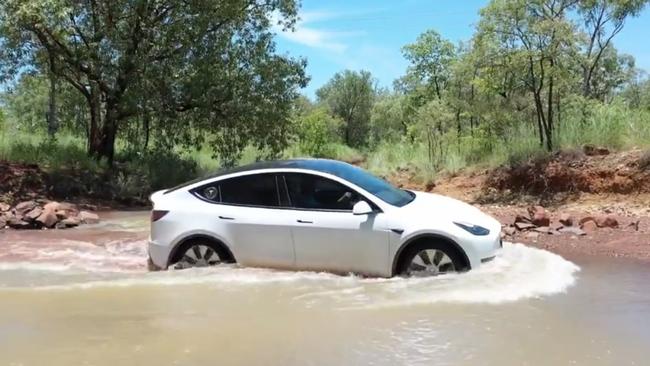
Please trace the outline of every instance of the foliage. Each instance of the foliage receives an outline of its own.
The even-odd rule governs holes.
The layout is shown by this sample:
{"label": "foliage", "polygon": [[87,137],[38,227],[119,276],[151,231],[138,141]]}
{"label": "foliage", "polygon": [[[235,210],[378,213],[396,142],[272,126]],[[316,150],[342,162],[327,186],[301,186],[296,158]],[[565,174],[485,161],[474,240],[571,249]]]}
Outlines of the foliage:
{"label": "foliage", "polygon": [[407,68],[406,75],[397,81],[397,87],[412,97],[415,101],[416,106],[421,106],[433,97],[441,99],[451,77],[451,66],[456,56],[456,50],[454,45],[450,42],[442,38],[439,33],[433,30],[428,30],[420,35],[417,39],[415,43],[407,45],[402,48],[403,55],[411,65]]}
{"label": "foliage", "polygon": [[22,67],[29,67],[43,74],[51,73],[76,90],[84,100],[88,111],[88,153],[99,158],[113,160],[118,130],[141,127],[146,142],[153,125],[159,133],[157,141],[162,148],[180,144],[192,145],[205,140],[205,131],[211,131],[210,144],[230,163],[248,142],[277,151],[284,145],[289,119],[289,110],[299,87],[305,86],[304,61],[276,54],[271,26],[274,21],[290,28],[296,20],[297,3],[292,0],[247,1],[227,0],[204,2],[174,0],[165,2],[120,0],[100,3],[65,0],[7,0],[0,3],[0,43],[4,46],[0,70],[7,77]]}
{"label": "foliage", "polygon": [[384,141],[393,141],[398,140],[406,136],[410,124],[408,100],[405,95],[385,93],[377,96],[376,101],[373,105],[371,116],[369,132],[369,141],[371,148]]}
{"label": "foliage", "polygon": [[47,112],[47,86],[44,79],[36,75],[31,75],[27,74],[22,77],[15,90],[4,95],[3,100],[11,120],[16,122],[15,127],[26,131],[36,131],[45,129],[45,116]]}
{"label": "foliage", "polygon": [[367,144],[367,134],[369,126],[372,106],[375,95],[374,81],[370,73],[366,71],[357,72],[348,70],[335,74],[332,79],[316,91],[318,101],[325,104],[329,107],[332,114],[340,118],[345,122],[343,134],[345,143],[353,147],[359,147]]}
{"label": "foliage", "polygon": [[[186,2],[177,0],[165,2],[118,0],[93,9],[91,3],[68,0],[8,0],[0,4],[0,80],[20,74],[12,88],[0,95],[5,121],[0,124],[0,159],[37,162],[58,175],[75,192],[101,191],[110,196],[146,198],[148,192],[221,167],[276,157],[323,157],[361,163],[378,174],[389,175],[404,168],[426,182],[442,171],[453,173],[461,169],[519,163],[527,159],[543,157],[559,149],[573,149],[587,143],[615,148],[650,147],[650,79],[635,66],[634,57],[619,53],[613,41],[629,18],[637,15],[650,0],[491,0],[481,11],[475,34],[468,42],[454,44],[431,29],[401,49],[409,66],[390,91],[378,89],[370,72],[342,70],[316,91],[315,103],[297,93],[306,84],[305,61],[276,53],[271,27],[277,22],[290,29],[296,20],[296,0]],[[44,138],[54,94],[60,127],[56,140]],[[66,179],[66,169],[94,173],[85,178]],[[97,156],[117,160],[107,177],[107,165],[96,160]]]}
{"label": "foliage", "polygon": [[336,117],[331,116],[325,108],[318,108],[305,115],[299,116],[296,122],[296,127],[299,147],[302,152],[315,157],[324,157],[333,155],[328,151],[329,143],[339,143],[338,132],[343,124],[343,121]]}

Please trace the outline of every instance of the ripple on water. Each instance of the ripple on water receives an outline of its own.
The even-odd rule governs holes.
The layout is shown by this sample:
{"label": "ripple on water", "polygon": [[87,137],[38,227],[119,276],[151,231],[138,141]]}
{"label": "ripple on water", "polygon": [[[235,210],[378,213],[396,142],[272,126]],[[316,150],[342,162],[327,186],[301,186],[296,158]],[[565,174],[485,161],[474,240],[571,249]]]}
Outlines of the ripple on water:
{"label": "ripple on water", "polygon": [[[262,290],[282,290],[291,295],[291,301],[310,306],[325,302],[330,304],[334,302],[339,308],[369,308],[398,307],[439,303],[501,303],[561,293],[574,284],[579,267],[557,255],[544,250],[533,248],[520,244],[506,243],[501,253],[495,260],[467,273],[425,278],[394,278],[388,279],[364,278],[357,276],[340,276],[326,273],[277,271],[264,269],[228,267],[147,273],[123,272],[113,278],[97,280],[90,275],[87,280],[60,285],[33,286],[29,288],[49,291],[114,287],[136,287],[205,285],[218,287],[220,291],[236,291],[248,289],[252,286]],[[110,264],[125,261],[143,261],[142,242],[131,245],[117,244],[105,246],[104,253],[80,254],[80,259],[90,259],[90,263],[101,264],[106,262],[102,255],[110,257]],[[0,263],[0,271],[12,270],[52,272],[53,276],[71,269],[92,271],[92,268],[81,268],[68,264],[50,267],[45,263]],[[75,254],[65,253],[68,257]]]}

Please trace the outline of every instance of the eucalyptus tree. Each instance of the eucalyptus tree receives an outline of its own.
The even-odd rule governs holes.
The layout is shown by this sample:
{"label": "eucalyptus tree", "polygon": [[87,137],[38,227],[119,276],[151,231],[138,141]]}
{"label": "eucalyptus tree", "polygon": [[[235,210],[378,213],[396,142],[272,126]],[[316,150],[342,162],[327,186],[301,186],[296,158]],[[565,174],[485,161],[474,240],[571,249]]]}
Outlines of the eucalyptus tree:
{"label": "eucalyptus tree", "polygon": [[407,69],[406,75],[399,79],[397,83],[398,88],[409,94],[414,95],[420,101],[417,105],[422,105],[433,98],[442,99],[445,90],[451,78],[451,67],[456,57],[456,49],[453,43],[441,37],[439,33],[434,30],[429,30],[419,35],[414,43],[406,45],[402,49],[403,55],[410,64]]}
{"label": "eucalyptus tree", "polygon": [[350,146],[357,147],[361,146],[367,143],[367,135],[371,117],[371,113],[376,93],[375,82],[370,72],[364,71],[357,72],[349,70],[345,70],[336,74],[323,86],[316,91],[318,101],[327,105],[333,114],[344,121],[343,133],[345,143]]}
{"label": "eucalyptus tree", "polygon": [[[582,93],[584,97],[597,97],[604,93],[594,93],[594,83],[596,78],[606,78],[607,68],[613,66],[612,61],[613,39],[624,27],[626,19],[639,14],[649,0],[582,0],[579,5],[578,10],[580,17],[582,30],[585,36],[583,43],[584,50],[581,63],[582,75]],[[602,67],[603,63],[608,64]]]}
{"label": "eucalyptus tree", "polygon": [[30,68],[50,71],[61,80],[74,88],[85,100],[89,113],[88,154],[113,161],[116,137],[119,131],[140,120],[137,116],[145,112],[154,116],[164,134],[158,140],[172,143],[198,144],[209,136],[211,145],[224,155],[232,156],[250,142],[276,149],[282,145],[289,120],[289,112],[298,88],[306,84],[305,61],[276,54],[272,28],[273,22],[290,29],[296,21],[297,2],[293,0],[219,0],[211,1],[157,0],[4,0],[0,5],[0,43],[3,49],[0,60],[0,68],[6,76]]}
{"label": "eucalyptus tree", "polygon": [[481,10],[481,18],[478,28],[478,42],[487,42],[490,46],[486,47],[488,58],[493,60],[501,58],[509,63],[503,68],[514,71],[515,76],[532,98],[540,143],[549,150],[553,150],[553,134],[555,123],[557,99],[563,87],[569,84],[566,79],[571,77],[571,60],[577,57],[578,51],[575,38],[575,28],[568,15],[578,4],[578,0],[493,0],[488,6]]}

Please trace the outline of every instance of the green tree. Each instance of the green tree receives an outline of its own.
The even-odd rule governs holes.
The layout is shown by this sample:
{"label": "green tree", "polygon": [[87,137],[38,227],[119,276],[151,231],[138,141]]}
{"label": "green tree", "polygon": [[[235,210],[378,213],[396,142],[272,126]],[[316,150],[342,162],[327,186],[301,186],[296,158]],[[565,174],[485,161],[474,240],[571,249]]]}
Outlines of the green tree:
{"label": "green tree", "polygon": [[577,55],[574,26],[568,19],[568,13],[577,5],[575,0],[493,0],[486,8],[482,9],[477,40],[488,44],[486,56],[497,66],[499,58],[509,62],[498,69],[513,70],[533,99],[540,143],[549,150],[553,150],[553,134],[557,112],[558,99],[564,91],[563,88],[572,83],[568,80],[572,74],[570,69],[571,59]]}
{"label": "green tree", "polygon": [[300,150],[310,156],[317,157],[326,157],[330,154],[327,149],[329,144],[338,142],[340,139],[338,133],[343,124],[342,120],[336,117],[331,116],[326,108],[321,107],[314,109],[307,113],[298,117],[296,121],[296,128]]}
{"label": "green tree", "polygon": [[416,106],[420,106],[432,98],[436,98],[441,99],[451,77],[451,66],[456,56],[456,50],[454,45],[447,40],[442,38],[439,33],[433,30],[429,30],[418,36],[415,43],[406,45],[402,49],[403,55],[410,63],[405,76],[398,80],[397,85],[401,90],[414,95],[417,99]]}
{"label": "green tree", "polygon": [[143,120],[142,115],[154,116],[159,126],[165,133],[158,138],[160,142],[191,144],[201,142],[210,130],[211,143],[228,161],[250,142],[277,150],[283,144],[289,123],[289,113],[298,88],[306,84],[303,61],[276,54],[271,26],[275,18],[285,28],[291,28],[296,20],[297,3],[293,0],[250,1],[246,0],[192,1],[119,0],[106,2],[62,0],[5,0],[0,5],[0,43],[4,47],[0,68],[6,75],[15,72],[25,65],[54,73],[59,78],[76,89],[85,99],[89,113],[88,154],[113,162],[117,132]]}
{"label": "green tree", "polygon": [[650,79],[644,71],[637,70],[636,74],[621,93],[621,95],[629,107],[637,109],[644,109],[650,111]]}
{"label": "green tree", "polygon": [[419,139],[426,143],[429,163],[434,169],[440,166],[446,155],[448,146],[445,143],[444,135],[453,122],[453,114],[447,105],[438,99],[434,99],[418,109],[416,116],[416,122],[410,127],[410,133],[414,135]]}
{"label": "green tree", "polygon": [[389,141],[396,142],[406,136],[410,125],[407,112],[408,106],[407,96],[401,94],[387,93],[378,95],[372,109],[371,114],[369,141],[373,146],[382,141]]}
{"label": "green tree", "polygon": [[329,106],[332,113],[344,121],[344,140],[347,145],[355,147],[361,146],[367,143],[367,135],[370,122],[372,106],[375,98],[375,92],[374,81],[370,73],[366,71],[354,72],[356,71],[345,70],[345,71],[337,73],[322,87],[316,91],[318,101]]}
{"label": "green tree", "polygon": [[3,100],[10,118],[13,123],[12,127],[20,130],[33,132],[46,130],[46,117],[48,109],[48,87],[47,80],[40,75],[24,74],[14,88],[4,93]]}
{"label": "green tree", "polygon": [[627,17],[638,15],[643,8],[649,1],[645,0],[581,0],[578,9],[582,22],[582,30],[585,35],[583,43],[584,51],[581,62],[582,74],[582,93],[584,97],[599,97],[593,93],[594,78],[605,77],[608,71],[600,68],[602,63],[607,63],[607,53],[612,53],[612,40],[623,28]]}

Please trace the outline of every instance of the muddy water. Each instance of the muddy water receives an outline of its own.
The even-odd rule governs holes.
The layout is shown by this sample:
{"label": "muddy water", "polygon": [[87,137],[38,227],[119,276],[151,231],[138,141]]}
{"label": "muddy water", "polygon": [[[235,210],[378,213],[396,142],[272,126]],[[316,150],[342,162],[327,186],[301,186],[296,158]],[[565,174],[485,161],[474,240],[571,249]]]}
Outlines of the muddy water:
{"label": "muddy water", "polygon": [[650,359],[650,267],[616,259],[599,260],[575,259],[569,261],[550,253],[516,244],[506,244],[501,257],[480,269],[466,274],[424,279],[367,279],[306,272],[284,272],[261,269],[225,268],[146,273],[145,266],[147,213],[110,213],[100,225],[65,231],[0,233],[0,365],[370,365],[648,365]]}

